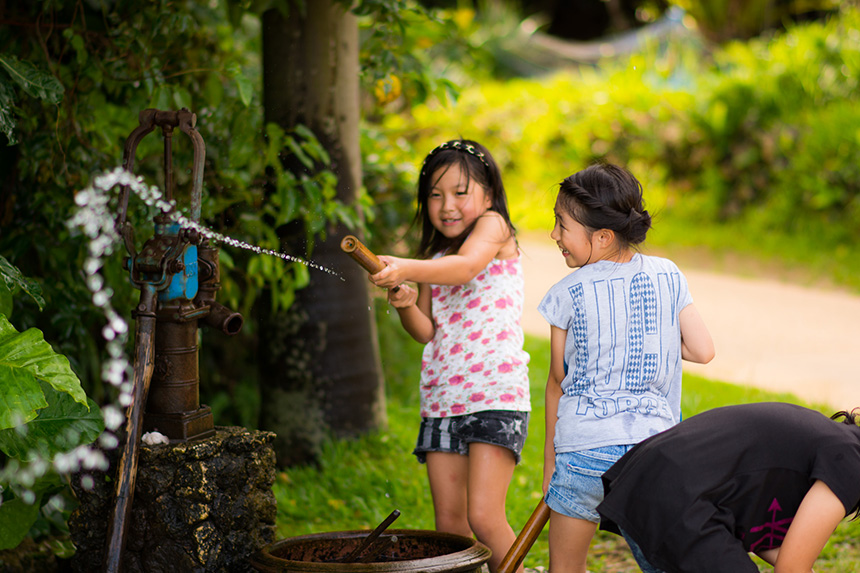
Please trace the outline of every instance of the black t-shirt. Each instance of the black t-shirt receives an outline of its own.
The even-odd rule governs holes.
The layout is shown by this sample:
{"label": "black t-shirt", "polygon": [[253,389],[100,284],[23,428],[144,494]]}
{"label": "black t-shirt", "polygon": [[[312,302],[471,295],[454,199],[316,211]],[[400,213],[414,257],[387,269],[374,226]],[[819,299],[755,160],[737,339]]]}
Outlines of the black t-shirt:
{"label": "black t-shirt", "polygon": [[603,475],[605,499],[597,508],[602,517],[601,528],[617,532],[620,526],[638,543],[651,564],[672,573],[716,571],[729,572],[758,571],[746,553],[780,546],[799,505],[815,479],[824,481],[849,511],[860,501],[860,427],[835,422],[822,414],[793,404],[759,403],[718,408],[696,415],[668,430],[639,443]]}

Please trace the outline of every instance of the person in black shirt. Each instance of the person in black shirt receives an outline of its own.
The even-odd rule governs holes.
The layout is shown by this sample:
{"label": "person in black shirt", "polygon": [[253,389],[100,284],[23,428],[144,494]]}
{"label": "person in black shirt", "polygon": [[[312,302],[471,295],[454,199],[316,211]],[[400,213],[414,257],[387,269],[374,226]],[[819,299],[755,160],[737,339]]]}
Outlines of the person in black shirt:
{"label": "person in black shirt", "polygon": [[781,403],[757,403],[717,408],[697,415],[636,445],[603,475],[605,499],[596,509],[601,517],[601,528],[624,535],[643,571],[678,573],[758,573],[758,569],[749,556],[751,551],[775,567],[775,572],[809,571],[838,523],[849,514],[860,512],[860,431],[853,413],[839,412],[832,419],[844,418],[843,423],[837,423],[818,412],[797,405]]}

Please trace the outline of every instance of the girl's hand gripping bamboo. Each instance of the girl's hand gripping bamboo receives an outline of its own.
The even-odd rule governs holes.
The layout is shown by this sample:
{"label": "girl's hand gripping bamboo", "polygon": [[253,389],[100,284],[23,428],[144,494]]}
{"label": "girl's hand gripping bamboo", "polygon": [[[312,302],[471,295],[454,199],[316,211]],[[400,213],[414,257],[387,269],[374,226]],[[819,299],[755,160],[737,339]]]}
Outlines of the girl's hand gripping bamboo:
{"label": "girl's hand gripping bamboo", "polygon": [[[340,245],[342,250],[349,255],[370,274],[375,274],[384,269],[386,265],[356,237],[352,235],[347,235],[342,240]],[[395,286],[391,290],[395,292],[399,291],[399,286]]]}

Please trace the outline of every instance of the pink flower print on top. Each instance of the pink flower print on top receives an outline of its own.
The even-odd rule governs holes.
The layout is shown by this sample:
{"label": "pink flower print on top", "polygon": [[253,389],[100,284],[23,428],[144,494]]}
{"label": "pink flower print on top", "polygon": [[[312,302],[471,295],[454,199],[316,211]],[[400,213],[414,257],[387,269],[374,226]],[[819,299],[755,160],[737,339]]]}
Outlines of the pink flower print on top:
{"label": "pink flower print on top", "polygon": [[480,275],[463,285],[433,285],[432,320],[437,333],[427,347],[424,356],[426,363],[422,370],[421,411],[430,417],[457,416],[487,409],[501,409],[518,410],[527,408],[528,382],[523,366],[524,358],[517,359],[523,352],[517,344],[522,340],[519,311],[522,307],[522,273],[519,259],[508,261],[492,260]]}

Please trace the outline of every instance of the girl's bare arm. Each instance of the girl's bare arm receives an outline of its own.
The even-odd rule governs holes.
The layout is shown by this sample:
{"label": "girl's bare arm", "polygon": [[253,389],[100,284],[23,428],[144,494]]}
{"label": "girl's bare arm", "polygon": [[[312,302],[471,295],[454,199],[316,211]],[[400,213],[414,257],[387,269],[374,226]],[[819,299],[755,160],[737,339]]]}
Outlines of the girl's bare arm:
{"label": "girl's bare arm", "polygon": [[561,385],[565,375],[564,370],[564,354],[567,331],[551,325],[550,343],[551,347],[551,357],[550,368],[545,395],[545,421],[546,427],[545,436],[543,491],[546,494],[555,466],[555,459],[554,438],[557,419],[559,400],[563,393]]}
{"label": "girl's bare arm", "polygon": [[775,556],[774,573],[811,573],[813,565],[832,534],[845,515],[845,508],[840,500],[822,480],[816,480],[802,501],[783,542]]}
{"label": "girl's bare arm", "polygon": [[435,325],[432,320],[431,307],[432,301],[429,285],[419,285],[417,293],[410,285],[401,285],[397,291],[389,290],[388,295],[389,302],[394,306],[398,313],[402,326],[418,343],[427,344],[435,334]]}
{"label": "girl's bare arm", "polygon": [[477,220],[474,229],[457,253],[433,259],[411,259],[382,255],[378,258],[388,265],[381,271],[369,278],[377,287],[390,288],[409,281],[421,283],[445,285],[457,285],[464,284],[478,275],[501,250],[514,240],[502,216],[493,211],[488,211]]}
{"label": "girl's bare arm", "polygon": [[715,354],[714,344],[710,334],[702,318],[694,304],[690,304],[681,311],[679,316],[680,324],[682,351],[682,359],[704,364],[711,361]]}

